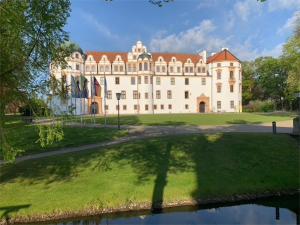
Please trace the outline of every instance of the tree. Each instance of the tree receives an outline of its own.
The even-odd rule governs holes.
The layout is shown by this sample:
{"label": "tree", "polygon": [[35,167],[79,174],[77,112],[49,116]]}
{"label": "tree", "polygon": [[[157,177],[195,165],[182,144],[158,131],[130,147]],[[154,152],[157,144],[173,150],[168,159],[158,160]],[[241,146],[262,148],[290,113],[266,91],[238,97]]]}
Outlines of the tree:
{"label": "tree", "polygon": [[300,92],[300,17],[298,17],[296,21],[296,26],[294,34],[284,46],[283,51],[283,59],[288,66],[289,68],[287,82],[287,86],[286,95],[287,99],[290,103],[290,107],[292,110],[293,106],[295,107],[299,107],[299,103],[296,98],[295,94]]}
{"label": "tree", "polygon": [[64,64],[65,57],[70,54],[70,50],[62,45],[68,39],[68,35],[63,29],[70,14],[70,0],[47,0],[43,1],[37,0],[4,0],[0,2],[0,47],[1,51],[0,58],[0,132],[1,150],[6,160],[14,160],[16,153],[9,145],[6,140],[4,127],[5,115],[4,116],[5,109],[9,103],[16,101],[20,99],[24,101],[28,100],[32,94],[38,92],[47,84],[50,62],[56,64]]}
{"label": "tree", "polygon": [[249,102],[249,101],[253,100],[254,96],[254,92],[256,85],[255,76],[254,63],[252,62],[242,62],[242,72],[243,76],[242,89],[243,90],[242,97],[243,105],[247,105]]}

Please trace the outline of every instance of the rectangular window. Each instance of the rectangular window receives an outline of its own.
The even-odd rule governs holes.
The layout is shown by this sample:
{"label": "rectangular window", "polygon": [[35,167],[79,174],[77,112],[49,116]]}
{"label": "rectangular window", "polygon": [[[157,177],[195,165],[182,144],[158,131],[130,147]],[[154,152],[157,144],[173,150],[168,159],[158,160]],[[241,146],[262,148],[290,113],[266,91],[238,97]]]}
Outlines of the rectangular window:
{"label": "rectangular window", "polygon": [[172,105],[170,103],[168,106],[168,109],[172,109]]}
{"label": "rectangular window", "polygon": [[193,73],[194,69],[193,67],[190,67],[190,73]]}
{"label": "rectangular window", "polygon": [[105,68],[105,72],[109,72],[110,70],[110,66],[106,65]]}
{"label": "rectangular window", "polygon": [[219,69],[217,72],[217,79],[221,79],[221,71]]}
{"label": "rectangular window", "polygon": [[233,65],[233,63],[230,63],[231,68]]}
{"label": "rectangular window", "polygon": [[175,85],[175,78],[173,76],[170,81],[171,81],[171,85]]}
{"label": "rectangular window", "polygon": [[177,73],[181,73],[181,67],[178,66],[177,69]]}
{"label": "rectangular window", "polygon": [[173,73],[173,66],[170,66],[170,73]]}
{"label": "rectangular window", "polygon": [[112,92],[113,91],[109,90],[107,92],[107,99],[112,99]]}
{"label": "rectangular window", "polygon": [[156,85],[160,85],[161,83],[160,77],[156,77]]}
{"label": "rectangular window", "polygon": [[145,76],[144,79],[144,83],[147,84],[148,84],[148,76]]}
{"label": "rectangular window", "polygon": [[79,64],[76,64],[76,70],[79,70],[80,69]]}
{"label": "rectangular window", "polygon": [[221,101],[217,101],[217,109],[221,109]]}
{"label": "rectangular window", "polygon": [[136,72],[136,64],[133,64],[132,68],[132,72]]}
{"label": "rectangular window", "polygon": [[115,77],[115,84],[119,85],[120,83],[120,78],[119,77]]}
{"label": "rectangular window", "polygon": [[234,101],[230,101],[230,108],[233,109],[234,109]]}
{"label": "rectangular window", "polygon": [[201,83],[202,85],[206,85],[206,78],[201,78]]}
{"label": "rectangular window", "polygon": [[148,96],[148,92],[145,92],[145,99],[148,99],[149,95]]}
{"label": "rectangular window", "polygon": [[232,85],[230,85],[230,91],[231,93],[234,92],[234,86]]}
{"label": "rectangular window", "polygon": [[164,109],[164,105],[162,103],[161,108],[162,111]]}
{"label": "rectangular window", "polygon": [[165,73],[165,66],[162,66],[162,73]]}
{"label": "rectangular window", "polygon": [[145,111],[148,111],[148,105],[146,103],[145,107]]}
{"label": "rectangular window", "polygon": [[172,99],[172,92],[173,91],[169,90],[167,92],[167,97],[168,99]]}
{"label": "rectangular window", "polygon": [[221,63],[217,63],[217,67],[221,67]]}
{"label": "rectangular window", "polygon": [[185,104],[185,109],[189,109],[189,105],[187,104]]}
{"label": "rectangular window", "polygon": [[233,80],[234,78],[234,72],[232,71],[230,71],[230,80]]}
{"label": "rectangular window", "polygon": [[159,90],[157,90],[156,93],[156,99],[160,99],[161,98],[161,94]]}
{"label": "rectangular window", "polygon": [[114,67],[114,72],[118,72],[118,66],[116,64]]}
{"label": "rectangular window", "polygon": [[124,91],[121,91],[121,99],[126,99],[126,91],[122,90]]}
{"label": "rectangular window", "polygon": [[135,77],[131,77],[131,84],[134,85],[135,85]]}
{"label": "rectangular window", "polygon": [[126,111],[127,109],[127,105],[123,105],[123,110]]}
{"label": "rectangular window", "polygon": [[123,72],[123,66],[121,64],[119,68],[120,72]]}
{"label": "rectangular window", "polygon": [[200,73],[201,73],[201,67],[197,67],[197,72]]}
{"label": "rectangular window", "polygon": [[185,67],[185,73],[188,73],[188,67]]}
{"label": "rectangular window", "polygon": [[188,99],[189,97],[189,92],[187,91],[184,92],[185,99]]}
{"label": "rectangular window", "polygon": [[102,66],[100,66],[100,72],[104,72],[104,67]]}
{"label": "rectangular window", "polygon": [[160,66],[156,66],[156,72],[158,72],[159,74],[160,70]]}
{"label": "rectangular window", "polygon": [[133,91],[133,99],[138,99],[138,91],[134,90],[136,91]]}
{"label": "rectangular window", "polygon": [[134,106],[134,110],[137,110],[138,109],[138,105],[135,104]]}
{"label": "rectangular window", "polygon": [[185,78],[185,85],[189,85],[189,78]]}
{"label": "rectangular window", "polygon": [[157,110],[157,105],[155,105],[157,104],[153,105],[153,109],[156,110]]}
{"label": "rectangular window", "polygon": [[217,93],[221,93],[221,85],[217,85]]}
{"label": "rectangular window", "polygon": [[108,105],[105,105],[105,110],[108,110],[109,109]]}
{"label": "rectangular window", "polygon": [[205,73],[206,69],[205,67],[202,67],[202,73]]}
{"label": "rectangular window", "polygon": [[138,84],[141,84],[141,78],[142,77],[138,76]]}

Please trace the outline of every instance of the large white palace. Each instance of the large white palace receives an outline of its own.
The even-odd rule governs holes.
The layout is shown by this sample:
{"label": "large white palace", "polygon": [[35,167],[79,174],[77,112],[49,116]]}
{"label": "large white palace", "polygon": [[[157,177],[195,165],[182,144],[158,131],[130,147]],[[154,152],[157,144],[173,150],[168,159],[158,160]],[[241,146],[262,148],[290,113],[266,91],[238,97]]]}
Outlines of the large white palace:
{"label": "large white palace", "polygon": [[83,54],[75,52],[67,59],[68,65],[67,69],[51,68],[52,74],[59,80],[64,80],[69,92],[67,101],[56,98],[51,107],[58,113],[62,113],[72,108],[75,114],[116,114],[118,110],[118,101],[115,93],[121,93],[120,103],[120,114],[148,114],[171,113],[198,113],[221,112],[242,112],[241,86],[242,82],[241,63],[229,50],[224,48],[219,52],[207,57],[206,51],[196,54],[162,53],[150,53],[139,40],[132,48],[132,52],[87,52]]}

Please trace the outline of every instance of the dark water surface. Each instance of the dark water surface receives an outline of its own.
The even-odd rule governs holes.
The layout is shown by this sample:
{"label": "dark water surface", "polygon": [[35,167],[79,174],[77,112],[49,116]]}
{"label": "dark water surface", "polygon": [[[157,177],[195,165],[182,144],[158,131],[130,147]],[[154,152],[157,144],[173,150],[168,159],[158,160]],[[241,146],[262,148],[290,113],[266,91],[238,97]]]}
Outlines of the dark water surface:
{"label": "dark water surface", "polygon": [[47,223],[53,225],[103,225],[130,224],[134,225],[141,224],[155,224],[159,225],[166,224],[187,224],[191,225],[198,224],[276,224],[300,224],[300,219],[299,195],[294,196],[272,198],[250,202],[242,202],[235,204],[227,205],[211,205],[204,207],[182,207],[165,210],[160,213],[151,213],[146,211],[142,212],[107,215],[98,216],[98,217],[79,219],[81,218],[54,223]]}

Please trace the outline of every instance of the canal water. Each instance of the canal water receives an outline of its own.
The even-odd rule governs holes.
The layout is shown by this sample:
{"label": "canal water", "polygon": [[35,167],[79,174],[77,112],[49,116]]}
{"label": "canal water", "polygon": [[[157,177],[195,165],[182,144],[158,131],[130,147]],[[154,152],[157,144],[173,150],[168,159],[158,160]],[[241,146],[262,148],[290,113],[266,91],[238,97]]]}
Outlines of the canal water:
{"label": "canal water", "polygon": [[47,223],[53,225],[112,225],[123,224],[142,225],[153,224],[157,225],[170,224],[185,224],[189,225],[200,224],[262,224],[292,224],[300,224],[299,194],[295,196],[271,198],[252,202],[239,202],[238,204],[214,205],[210,205],[203,207],[181,207],[165,210],[159,213],[152,213],[145,211],[143,212],[127,213],[104,215],[91,218],[75,219],[53,223]]}

